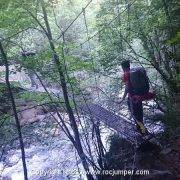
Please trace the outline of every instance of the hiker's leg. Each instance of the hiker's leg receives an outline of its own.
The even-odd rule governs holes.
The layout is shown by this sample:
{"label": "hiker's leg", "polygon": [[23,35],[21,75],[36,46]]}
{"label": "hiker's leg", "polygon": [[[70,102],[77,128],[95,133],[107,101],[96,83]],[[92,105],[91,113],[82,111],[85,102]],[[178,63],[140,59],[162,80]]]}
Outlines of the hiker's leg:
{"label": "hiker's leg", "polygon": [[146,129],[143,123],[143,107],[142,102],[134,102],[132,101],[133,116],[136,122],[142,133],[145,133],[146,131]]}
{"label": "hiker's leg", "polygon": [[136,121],[143,123],[143,107],[142,102],[136,102],[138,103],[133,103],[134,109],[134,114]]}
{"label": "hiker's leg", "polygon": [[133,119],[136,121],[134,122],[138,121],[143,122],[143,114],[142,103],[140,102],[135,102],[131,99],[129,97],[129,107],[133,117]]}
{"label": "hiker's leg", "polygon": [[133,113],[133,111],[132,100],[129,96],[127,100],[128,109],[130,113],[130,119],[132,119],[133,118],[134,120]]}

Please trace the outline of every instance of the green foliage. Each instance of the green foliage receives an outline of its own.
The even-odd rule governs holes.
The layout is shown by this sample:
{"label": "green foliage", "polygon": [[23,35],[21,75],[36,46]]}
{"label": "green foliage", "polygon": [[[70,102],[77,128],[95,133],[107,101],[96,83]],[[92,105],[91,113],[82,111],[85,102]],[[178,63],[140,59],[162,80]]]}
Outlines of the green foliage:
{"label": "green foliage", "polygon": [[8,123],[12,122],[12,120],[11,116],[7,113],[5,114],[4,112],[4,114],[0,116],[0,125],[2,123],[3,124],[2,127],[0,127],[0,128],[4,127],[4,126],[10,124]]}
{"label": "green foliage", "polygon": [[21,86],[20,82],[11,82],[11,86],[19,88],[17,87],[21,87]]}
{"label": "green foliage", "polygon": [[[49,97],[46,92],[32,92],[26,91],[24,92],[19,94],[17,98],[21,99],[26,102],[34,102],[43,104],[46,103],[51,103],[51,101]],[[64,102],[64,99],[62,98],[56,98],[53,96],[51,96],[53,101],[53,103],[57,103],[57,104],[61,103],[60,104]],[[74,105],[73,101],[70,100],[70,103],[71,107],[74,107]]]}
{"label": "green foliage", "polygon": [[0,83],[0,94],[1,96],[0,97],[2,97],[4,92],[7,90],[5,89],[7,89],[5,84],[4,83]]}
{"label": "green foliage", "polygon": [[19,98],[21,98],[25,101],[27,102],[30,101],[38,102],[39,104],[39,102],[46,103],[50,102],[50,100],[47,94],[48,93],[32,92],[26,91],[22,93],[19,95]]}
{"label": "green foliage", "polygon": [[0,5],[0,24],[1,36],[3,36],[3,38],[8,38],[6,37],[14,35],[17,33],[22,30],[26,29],[31,26],[32,27],[36,25],[25,9],[26,7],[29,11],[34,12],[35,8],[33,4],[36,1],[30,0],[26,1],[14,0],[1,0]]}
{"label": "green foliage", "polygon": [[51,64],[52,60],[52,54],[50,50],[46,50],[48,51],[44,51],[35,53],[35,55],[24,57],[19,58],[18,60],[19,62],[24,68],[36,71],[38,72],[39,71],[43,71],[43,70],[47,65],[49,68],[49,64]]}
{"label": "green foliage", "polygon": [[176,44],[174,45],[180,44],[180,32],[177,32],[177,33],[174,37],[167,41],[167,43],[172,44]]}
{"label": "green foliage", "polygon": [[67,68],[69,72],[71,72],[85,70],[87,71],[92,70],[93,66],[92,68],[92,64],[91,62],[82,60],[82,59],[71,56],[68,56],[64,59],[66,59]]}

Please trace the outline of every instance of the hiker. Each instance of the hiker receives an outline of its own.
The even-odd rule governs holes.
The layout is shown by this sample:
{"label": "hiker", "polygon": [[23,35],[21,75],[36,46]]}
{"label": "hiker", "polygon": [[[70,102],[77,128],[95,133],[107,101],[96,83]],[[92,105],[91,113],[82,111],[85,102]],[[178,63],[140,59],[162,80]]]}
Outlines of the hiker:
{"label": "hiker", "polygon": [[143,123],[143,108],[142,101],[147,99],[152,99],[154,95],[155,94],[150,93],[149,90],[149,81],[144,68],[138,68],[130,69],[130,62],[127,60],[126,60],[121,63],[122,68],[124,73],[122,79],[125,83],[125,91],[122,99],[120,103],[122,103],[128,94],[128,99],[127,104],[128,102],[128,107],[136,124],[137,130],[140,131],[141,134],[145,134],[148,132]]}

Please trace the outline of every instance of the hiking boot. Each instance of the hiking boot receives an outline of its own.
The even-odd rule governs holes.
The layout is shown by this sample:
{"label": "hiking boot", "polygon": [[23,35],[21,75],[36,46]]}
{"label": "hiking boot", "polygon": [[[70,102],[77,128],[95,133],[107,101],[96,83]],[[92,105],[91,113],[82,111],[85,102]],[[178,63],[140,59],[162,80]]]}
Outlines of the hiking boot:
{"label": "hiking boot", "polygon": [[136,124],[136,130],[140,133],[141,133],[141,129],[140,129],[139,125]]}
{"label": "hiking boot", "polygon": [[143,135],[147,134],[148,132],[146,128],[142,122],[137,121],[136,124],[137,122],[136,126],[138,131]]}

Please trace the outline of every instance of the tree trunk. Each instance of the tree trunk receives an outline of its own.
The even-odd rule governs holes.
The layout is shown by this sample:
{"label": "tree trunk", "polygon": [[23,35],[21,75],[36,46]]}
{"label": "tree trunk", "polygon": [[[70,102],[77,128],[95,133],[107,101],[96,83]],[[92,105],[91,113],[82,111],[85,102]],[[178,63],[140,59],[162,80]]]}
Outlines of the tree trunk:
{"label": "tree trunk", "polygon": [[21,151],[22,156],[22,160],[24,173],[24,179],[27,180],[28,180],[27,171],[25,156],[25,153],[23,140],[21,130],[21,128],[17,112],[13,94],[11,89],[11,85],[9,81],[9,66],[7,57],[5,53],[1,42],[0,43],[0,49],[2,56],[3,61],[6,69],[6,83],[10,99],[11,103],[12,103],[12,107],[14,115],[15,121],[16,121],[16,125],[18,132],[19,139]]}
{"label": "tree trunk", "polygon": [[60,62],[59,58],[55,50],[55,46],[54,45],[51,31],[48,20],[47,13],[45,7],[44,1],[42,0],[41,0],[41,4],[43,12],[44,18],[45,23],[47,31],[47,36],[49,41],[50,47],[52,51],[53,55],[53,59],[55,63],[57,66],[59,74],[64,98],[66,107],[70,122],[71,126],[72,127],[76,143],[76,147],[75,147],[82,162],[84,168],[87,173],[86,175],[89,180],[90,180],[94,179],[92,175],[90,174],[89,173],[89,166],[87,162],[86,157],[83,150],[79,135],[78,127],[77,126],[73,111],[70,105],[68,94],[68,92],[65,78],[62,65]]}

